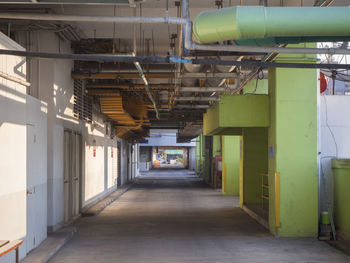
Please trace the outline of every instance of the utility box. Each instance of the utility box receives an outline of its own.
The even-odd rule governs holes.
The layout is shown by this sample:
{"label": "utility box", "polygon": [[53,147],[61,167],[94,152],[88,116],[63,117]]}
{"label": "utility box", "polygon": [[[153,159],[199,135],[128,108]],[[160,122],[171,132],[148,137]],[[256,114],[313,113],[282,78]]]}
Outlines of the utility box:
{"label": "utility box", "polygon": [[335,226],[338,232],[338,236],[346,240],[350,240],[350,196],[349,192],[350,186],[350,159],[332,159],[332,167],[334,179],[334,218]]}
{"label": "utility box", "polygon": [[208,136],[217,135],[242,135],[242,128],[255,127],[269,127],[270,123],[269,104],[269,99],[268,95],[235,95],[227,96],[221,96],[221,101],[219,102],[213,107],[207,110],[203,117],[203,133]]}

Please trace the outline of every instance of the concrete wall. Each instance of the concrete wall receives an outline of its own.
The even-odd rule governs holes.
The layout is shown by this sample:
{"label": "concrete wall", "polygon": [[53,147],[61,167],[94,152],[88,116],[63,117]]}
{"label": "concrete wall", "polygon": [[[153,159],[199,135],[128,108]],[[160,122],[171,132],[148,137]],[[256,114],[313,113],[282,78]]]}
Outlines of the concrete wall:
{"label": "concrete wall", "polygon": [[139,146],[140,156],[139,155],[140,164],[139,162],[140,167],[140,171],[147,171],[151,168],[152,164],[152,147],[150,146]]}
{"label": "concrete wall", "polygon": [[[320,212],[325,211],[332,213],[333,199],[333,176],[331,164],[331,159],[336,158],[343,159],[341,158],[350,159],[350,120],[346,115],[350,110],[350,96],[337,96],[325,95],[320,97],[320,119],[319,138],[320,164]],[[337,205],[344,206],[337,211],[340,214],[346,215],[349,205],[349,203],[341,202]],[[346,230],[338,227],[336,217],[335,222],[338,236],[347,238],[343,231]]]}
{"label": "concrete wall", "polygon": [[243,190],[244,188],[243,200],[244,204],[261,204],[262,201],[261,196],[261,175],[262,173],[266,174],[268,170],[268,138],[267,134],[268,132],[267,128],[244,128],[243,131]]}
{"label": "concrete wall", "polygon": [[195,145],[195,141],[188,143],[177,143],[176,140],[176,134],[177,130],[164,130],[152,129],[150,132],[150,137],[145,139],[149,142],[145,143],[140,143],[140,146],[173,146],[190,147],[194,147]]}
{"label": "concrete wall", "polygon": [[[31,85],[30,89],[0,77],[0,169],[8,172],[0,174],[0,205],[2,209],[0,220],[0,227],[1,239],[24,239],[25,243],[20,247],[20,258],[24,257],[26,252],[37,246],[46,238],[47,230],[55,230],[63,225],[64,218],[64,131],[69,130],[81,134],[82,140],[81,154],[82,158],[81,169],[81,178],[82,190],[80,207],[85,208],[103,198],[117,188],[117,175],[118,165],[117,138],[111,139],[110,134],[106,134],[106,125],[109,125],[97,108],[93,110],[92,123],[86,123],[73,116],[73,82],[70,76],[73,66],[72,60],[38,60],[27,63],[20,57],[1,56],[0,71],[24,80],[30,81]],[[41,31],[29,33],[30,38],[26,38],[26,34],[17,34],[18,41],[33,51],[70,53],[70,42],[61,42],[54,33]],[[132,160],[127,165],[127,160],[131,158],[131,146],[125,141],[121,139],[121,181],[122,185],[139,173],[137,162],[138,148],[134,147]],[[25,50],[15,42],[0,34],[0,48]],[[0,262],[12,261],[13,254],[1,258]],[[39,99],[26,95],[27,92]]]}
{"label": "concrete wall", "polygon": [[[92,123],[86,123],[74,117],[73,108],[73,81],[70,76],[73,68],[73,62],[68,60],[43,60],[32,66],[30,71],[33,84],[32,94],[37,96],[48,104],[48,128],[47,128],[48,140],[48,227],[53,230],[61,226],[63,221],[63,208],[64,192],[62,183],[63,179],[64,156],[63,139],[64,130],[68,129],[82,134],[82,199],[81,207],[84,208],[103,198],[116,188],[117,182],[116,178],[117,162],[117,138],[111,139],[108,133],[106,135],[106,122],[104,117],[99,113],[98,109],[93,109],[93,119]],[[56,35],[50,32],[34,32],[32,38],[30,49],[45,52],[54,52],[71,53],[69,41],[60,41]],[[122,140],[121,181],[123,186],[127,181],[126,166],[128,150],[128,144]],[[113,159],[111,154],[113,148]]]}
{"label": "concrete wall", "polygon": [[196,168],[196,147],[190,147],[189,150],[189,165],[188,169],[193,170],[197,169]]}
{"label": "concrete wall", "polygon": [[223,186],[222,190],[224,195],[239,195],[239,184],[240,162],[240,136],[223,136],[222,142],[223,146],[222,149],[223,155],[222,153],[223,173],[223,183],[222,181]]}
{"label": "concrete wall", "polygon": [[46,103],[27,95],[26,100],[26,113],[27,135],[27,176],[27,234],[24,245],[26,246],[26,251],[28,252],[39,245],[47,236],[47,107]]}
{"label": "concrete wall", "polygon": [[[0,224],[0,235],[2,240],[8,240],[21,239],[25,238],[27,232],[26,215],[26,183],[27,155],[26,116],[26,87],[0,77],[0,172],[0,205],[1,209]],[[0,71],[9,75],[25,81],[26,70],[26,66],[22,57],[6,56],[0,56]],[[24,49],[1,33],[0,34],[0,49],[7,49],[24,50]],[[8,262],[13,261],[13,252],[12,254],[1,258],[0,262]],[[26,252],[25,246],[20,248],[20,257],[24,256]]]}

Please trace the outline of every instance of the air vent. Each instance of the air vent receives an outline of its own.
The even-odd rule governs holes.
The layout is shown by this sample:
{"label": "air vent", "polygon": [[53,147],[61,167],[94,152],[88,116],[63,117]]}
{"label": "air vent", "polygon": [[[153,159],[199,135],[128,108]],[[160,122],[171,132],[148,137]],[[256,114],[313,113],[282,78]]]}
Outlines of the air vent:
{"label": "air vent", "polygon": [[85,91],[85,85],[84,80],[79,79],[75,79],[74,82],[74,107],[73,105],[74,116],[79,119],[88,122],[92,122],[92,98],[87,95]]}

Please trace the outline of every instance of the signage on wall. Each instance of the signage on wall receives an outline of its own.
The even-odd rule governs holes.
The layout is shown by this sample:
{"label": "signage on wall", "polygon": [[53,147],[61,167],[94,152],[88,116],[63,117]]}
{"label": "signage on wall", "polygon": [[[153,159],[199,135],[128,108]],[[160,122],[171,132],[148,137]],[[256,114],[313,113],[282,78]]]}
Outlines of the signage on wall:
{"label": "signage on wall", "polygon": [[113,147],[111,150],[111,157],[112,159],[114,155],[113,151]]}
{"label": "signage on wall", "polygon": [[269,148],[269,158],[274,158],[275,154],[275,151],[274,146],[269,146],[268,150]]}

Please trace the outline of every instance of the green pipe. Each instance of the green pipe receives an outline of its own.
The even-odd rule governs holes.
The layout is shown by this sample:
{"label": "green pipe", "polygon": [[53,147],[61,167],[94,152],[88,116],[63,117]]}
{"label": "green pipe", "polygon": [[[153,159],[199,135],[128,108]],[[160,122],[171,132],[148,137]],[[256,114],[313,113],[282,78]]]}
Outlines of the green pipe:
{"label": "green pipe", "polygon": [[275,7],[253,6],[237,6],[215,10],[201,12],[195,19],[193,23],[193,37],[195,42],[203,44],[218,42],[229,40],[250,39],[262,39],[268,37],[350,37],[350,7],[344,7]]}
{"label": "green pipe", "polygon": [[311,43],[318,42],[340,42],[345,41],[350,42],[350,36],[322,37],[317,36],[313,36],[311,37],[269,37],[257,39],[245,39],[235,40],[236,45],[249,46],[270,46],[286,44],[295,44],[311,42]]}

